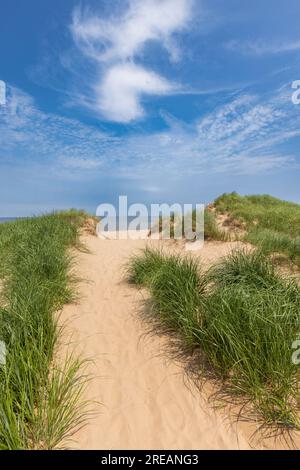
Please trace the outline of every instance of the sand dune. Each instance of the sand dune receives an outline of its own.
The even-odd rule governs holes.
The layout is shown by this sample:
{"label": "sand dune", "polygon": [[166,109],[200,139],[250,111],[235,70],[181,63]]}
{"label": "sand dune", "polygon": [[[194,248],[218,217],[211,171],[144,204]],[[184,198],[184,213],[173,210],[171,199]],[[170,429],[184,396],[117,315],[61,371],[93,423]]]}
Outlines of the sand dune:
{"label": "sand dune", "polygon": [[[74,447],[83,449],[249,449],[249,429],[243,425],[231,423],[224,413],[214,411],[203,394],[187,379],[182,365],[168,358],[165,352],[165,339],[155,335],[146,335],[146,327],[139,314],[142,303],[142,293],[127,284],[124,280],[123,266],[132,253],[150,243],[142,240],[103,240],[90,236],[83,238],[91,253],[79,253],[78,258],[79,275],[85,279],[80,286],[80,300],[78,305],[69,305],[63,310],[62,320],[67,322],[65,341],[72,335],[71,347],[84,356],[95,360],[89,367],[93,378],[85,397],[102,402],[98,415],[74,436]],[[201,253],[204,262],[209,263],[231,250],[234,244],[224,244],[212,243],[205,246]]]}

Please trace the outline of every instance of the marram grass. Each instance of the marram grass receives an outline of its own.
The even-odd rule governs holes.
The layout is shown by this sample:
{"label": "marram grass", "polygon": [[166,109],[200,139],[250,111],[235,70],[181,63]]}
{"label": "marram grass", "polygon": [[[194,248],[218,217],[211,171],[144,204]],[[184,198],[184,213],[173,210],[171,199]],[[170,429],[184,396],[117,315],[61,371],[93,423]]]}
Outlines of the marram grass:
{"label": "marram grass", "polygon": [[[205,363],[230,393],[242,403],[249,401],[259,417],[267,424],[299,429],[299,389],[300,367],[292,363],[292,344],[299,337],[300,329],[299,313],[300,309],[300,288],[292,279],[280,277],[274,270],[272,263],[260,252],[236,251],[205,273],[194,259],[175,256],[166,256],[157,251],[147,249],[140,257],[134,257],[128,268],[128,274],[131,281],[148,288],[151,294],[153,314],[167,326],[180,334],[184,342],[192,349],[199,348],[205,358]],[[202,367],[199,362],[199,374]]]}
{"label": "marram grass", "polygon": [[[204,237],[206,240],[229,241],[230,239],[229,234],[218,226],[217,220],[214,212],[211,211],[207,208],[205,208],[204,213]],[[160,233],[165,232],[171,239],[175,239],[175,230],[176,220],[176,214],[172,213],[169,217],[164,217],[160,216],[158,222],[156,226],[152,227],[151,232],[155,233],[156,232]],[[195,232],[197,228],[196,225],[197,216],[197,212],[194,210],[191,214],[187,216],[179,217],[179,220],[181,225],[180,230],[184,234],[185,227],[189,231],[190,219],[191,216],[191,220],[192,230]],[[189,223],[186,223],[186,217],[187,217]]]}
{"label": "marram grass", "polygon": [[79,230],[87,216],[82,212],[70,211],[6,223],[0,225],[0,276],[2,283],[0,310],[0,340],[5,342],[7,351],[6,364],[0,367],[0,449],[53,449],[63,445],[75,429],[83,423],[85,404],[81,402],[80,397],[86,380],[82,371],[82,362],[78,359],[67,358],[65,365],[60,366],[54,362],[54,353],[59,334],[55,313],[74,298],[74,281],[69,273],[72,260],[68,249],[79,244]]}
{"label": "marram grass", "polygon": [[243,225],[246,232],[244,240],[257,246],[267,254],[272,253],[278,253],[284,255],[282,260],[286,259],[300,267],[300,205],[295,203],[285,201],[266,195],[241,196],[235,192],[228,194],[224,194],[215,200],[214,203],[217,213],[227,213],[234,220],[239,222]]}

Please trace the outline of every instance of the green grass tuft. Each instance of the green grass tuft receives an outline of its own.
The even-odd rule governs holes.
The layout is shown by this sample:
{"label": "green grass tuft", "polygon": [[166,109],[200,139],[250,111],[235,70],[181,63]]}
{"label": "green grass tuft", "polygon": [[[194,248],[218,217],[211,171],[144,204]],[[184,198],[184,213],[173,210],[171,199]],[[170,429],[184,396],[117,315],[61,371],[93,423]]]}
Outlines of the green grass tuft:
{"label": "green grass tuft", "polygon": [[[181,258],[178,256],[169,256],[161,259],[160,267],[156,271],[152,270],[152,275],[150,281],[148,278],[148,284],[150,288],[151,297],[154,305],[154,309],[166,325],[179,331],[184,337],[188,347],[193,347],[197,342],[197,338],[198,328],[201,324],[203,319],[203,312],[202,297],[207,287],[207,280],[202,276],[199,268],[191,258]],[[197,296],[194,295],[197,291]]]}
{"label": "green grass tuft", "polygon": [[204,236],[205,240],[207,240],[228,241],[229,239],[228,234],[218,226],[215,213],[211,211],[206,208],[204,214]]}
{"label": "green grass tuft", "polygon": [[300,268],[300,205],[295,203],[284,201],[267,195],[241,196],[235,193],[224,194],[215,200],[214,204],[218,213],[228,213],[232,219],[239,222],[245,227],[246,233],[244,240],[253,244],[259,247],[267,253],[280,253]]}
{"label": "green grass tuft", "polygon": [[80,361],[72,359],[63,370],[53,363],[53,357],[59,334],[59,330],[54,314],[66,304],[74,299],[74,279],[68,274],[73,260],[68,249],[79,245],[79,231],[85,221],[85,213],[73,211],[58,213],[6,223],[0,225],[0,275],[3,285],[1,293],[0,314],[0,340],[5,342],[7,350],[6,365],[0,367],[0,449],[20,449],[55,448],[82,420],[78,401],[83,381]]}
{"label": "green grass tuft", "polygon": [[[284,279],[277,275],[271,262],[259,251],[250,252],[237,251],[210,269],[207,273],[203,273],[194,259],[171,256],[165,256],[147,251],[144,256],[134,259],[133,263],[139,275],[131,278],[140,285],[144,285],[150,290],[154,315],[170,328],[179,333],[188,347],[200,349],[211,369],[222,383],[226,384],[232,394],[244,400],[250,400],[256,411],[266,424],[288,427],[300,428],[299,417],[299,367],[292,363],[292,344],[299,336],[300,288],[291,278]],[[199,372],[203,364],[199,364]]]}
{"label": "green grass tuft", "polygon": [[138,286],[149,286],[153,276],[158,270],[161,265],[163,261],[164,257],[161,251],[148,248],[142,251],[142,256],[138,255],[132,257],[126,267],[127,278],[129,282],[134,284]]}
{"label": "green grass tuft", "polygon": [[[190,229],[190,219],[188,225],[186,221],[186,217],[191,218],[191,227],[194,233],[197,231],[196,222],[196,218],[197,212],[194,210],[190,215],[176,218],[176,214],[172,214],[168,217],[164,217],[160,216],[157,224],[151,229],[151,233],[160,233],[164,232],[170,239],[174,239],[176,234],[175,228],[176,224],[182,234],[184,234],[185,223],[187,225],[186,230]],[[205,207],[204,214],[204,239],[209,240],[228,241],[229,238],[227,232],[219,228],[216,218],[215,213]]]}

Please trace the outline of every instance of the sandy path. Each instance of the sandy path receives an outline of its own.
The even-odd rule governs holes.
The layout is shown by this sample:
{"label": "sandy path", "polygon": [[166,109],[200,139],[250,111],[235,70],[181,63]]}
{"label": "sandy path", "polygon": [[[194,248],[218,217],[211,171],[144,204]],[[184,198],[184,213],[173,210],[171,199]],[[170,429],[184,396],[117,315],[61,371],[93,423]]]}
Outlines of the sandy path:
{"label": "sandy path", "polygon": [[[79,353],[94,360],[90,370],[94,378],[88,388],[86,397],[102,402],[98,415],[83,429],[76,434],[74,447],[84,449],[223,449],[247,448],[248,444],[241,433],[237,434],[234,428],[213,411],[195,387],[187,387],[182,367],[173,361],[168,360],[163,352],[163,340],[157,336],[145,335],[145,325],[141,320],[138,313],[141,303],[141,293],[124,282],[122,270],[124,263],[133,252],[145,245],[146,241],[116,241],[102,240],[90,236],[83,239],[92,254],[79,253],[78,260],[80,275],[90,281],[81,283],[79,305],[69,305],[64,309],[62,319],[67,322],[67,332],[72,335],[72,346]],[[207,258],[215,257],[214,246],[206,251]]]}

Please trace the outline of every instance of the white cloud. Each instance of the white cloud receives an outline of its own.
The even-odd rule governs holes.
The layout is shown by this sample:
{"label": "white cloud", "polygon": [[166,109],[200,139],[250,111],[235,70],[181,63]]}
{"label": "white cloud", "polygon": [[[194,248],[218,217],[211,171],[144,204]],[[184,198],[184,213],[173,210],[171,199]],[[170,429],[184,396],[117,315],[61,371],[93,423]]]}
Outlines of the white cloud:
{"label": "white cloud", "polygon": [[175,59],[178,52],[173,40],[174,33],[183,29],[187,24],[191,16],[192,0],[130,0],[128,9],[121,17],[116,15],[109,19],[102,19],[95,15],[88,14],[77,8],[74,12],[73,17],[72,30],[74,38],[79,46],[91,57],[99,61],[122,61],[131,59],[141,52],[147,41],[159,41],[171,54]]}
{"label": "white cloud", "polygon": [[77,8],[74,12],[71,28],[74,40],[84,56],[92,60],[97,68],[97,75],[100,69],[100,79],[96,79],[92,87],[94,94],[94,103],[91,107],[107,119],[116,122],[127,123],[145,116],[141,101],[143,95],[161,95],[175,91],[179,87],[176,87],[166,79],[140,65],[136,65],[134,61],[149,41],[156,41],[168,51],[172,60],[178,60],[180,55],[174,35],[186,27],[191,17],[193,0],[129,0],[128,8],[121,16],[116,14],[111,18],[104,19],[94,14],[88,13]]}
{"label": "white cloud", "polygon": [[95,87],[97,96],[96,106],[109,120],[126,123],[138,118],[143,117],[144,111],[141,105],[140,100],[142,94],[148,94],[159,95],[171,92],[176,87],[171,84],[156,74],[143,68],[133,64],[114,65],[108,70],[99,86]]}
{"label": "white cloud", "polygon": [[270,54],[277,54],[291,52],[300,51],[300,40],[288,41],[271,41],[273,40],[268,41],[262,40],[246,41],[242,42],[240,41],[232,40],[225,45],[227,49],[241,52],[244,54],[255,55],[260,56]]}
{"label": "white cloud", "polygon": [[85,157],[67,156],[69,157],[64,157],[60,159],[60,162],[65,168],[81,170],[94,170],[99,169],[102,165],[101,160],[97,160],[92,158]]}
{"label": "white cloud", "polygon": [[228,158],[226,162],[218,164],[218,171],[221,172],[234,174],[247,175],[255,175],[261,173],[266,173],[275,169],[283,168],[294,164],[295,160],[293,156],[285,155],[287,156],[278,155],[274,154],[270,155],[252,156],[251,158],[242,156],[236,156]]}

